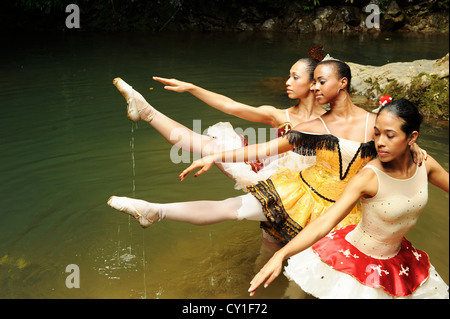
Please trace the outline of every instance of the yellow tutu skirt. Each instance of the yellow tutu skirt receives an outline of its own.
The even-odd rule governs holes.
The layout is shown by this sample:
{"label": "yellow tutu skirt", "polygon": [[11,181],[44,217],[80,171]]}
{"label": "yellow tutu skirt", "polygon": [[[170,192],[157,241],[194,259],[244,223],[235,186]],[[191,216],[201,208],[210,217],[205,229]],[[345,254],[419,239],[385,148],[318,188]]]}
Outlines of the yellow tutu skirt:
{"label": "yellow tutu skirt", "polygon": [[[263,211],[269,221],[261,223],[261,227],[272,236],[283,243],[287,243],[294,237],[313,220],[325,212],[335,202],[321,197],[303,181],[299,172],[293,172],[287,168],[281,168],[274,173],[270,178],[255,185],[247,188],[259,201],[263,207]],[[361,215],[361,208],[358,203],[353,209],[336,227],[335,229],[359,223]],[[333,187],[334,180],[328,187]]]}

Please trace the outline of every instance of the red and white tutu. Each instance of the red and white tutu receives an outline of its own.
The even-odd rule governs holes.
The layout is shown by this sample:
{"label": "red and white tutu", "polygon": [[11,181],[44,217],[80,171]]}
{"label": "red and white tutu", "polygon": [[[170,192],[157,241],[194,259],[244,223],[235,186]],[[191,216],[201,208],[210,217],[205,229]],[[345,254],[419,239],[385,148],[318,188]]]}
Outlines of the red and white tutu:
{"label": "red and white tutu", "polygon": [[376,259],[363,253],[345,239],[346,235],[356,227],[351,225],[330,233],[310,248],[290,258],[284,274],[290,279],[294,281],[306,292],[316,297],[326,299],[377,299],[388,298],[449,299],[448,287],[430,263],[426,253],[414,248],[409,241],[403,238],[400,251],[394,257],[387,259]]}

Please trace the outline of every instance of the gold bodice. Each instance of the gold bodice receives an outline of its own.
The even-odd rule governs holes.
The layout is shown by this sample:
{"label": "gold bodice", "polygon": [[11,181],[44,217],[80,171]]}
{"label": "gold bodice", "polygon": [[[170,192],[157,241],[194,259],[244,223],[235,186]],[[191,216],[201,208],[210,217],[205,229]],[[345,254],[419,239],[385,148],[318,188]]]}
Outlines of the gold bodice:
{"label": "gold bodice", "polygon": [[301,179],[319,196],[329,201],[334,202],[340,196],[348,181],[352,177],[374,157],[376,153],[373,141],[361,143],[338,138],[332,135],[323,135],[304,133],[296,131],[292,131],[287,134],[291,144],[296,147],[294,151],[303,155],[316,155],[316,163],[300,172]]}

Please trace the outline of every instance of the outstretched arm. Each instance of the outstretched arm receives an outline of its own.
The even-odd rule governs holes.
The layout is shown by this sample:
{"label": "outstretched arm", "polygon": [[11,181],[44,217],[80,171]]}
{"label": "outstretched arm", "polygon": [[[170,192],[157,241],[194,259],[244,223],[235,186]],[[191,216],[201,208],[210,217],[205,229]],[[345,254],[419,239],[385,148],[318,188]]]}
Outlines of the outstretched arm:
{"label": "outstretched arm", "polygon": [[275,112],[277,109],[272,106],[265,106],[255,107],[235,101],[223,95],[212,92],[190,83],[181,81],[174,79],[170,79],[159,77],[153,77],[153,79],[162,83],[165,85],[164,89],[176,92],[188,92],[207,104],[225,113],[230,114],[249,121],[268,124],[275,128],[277,123],[275,117]]}
{"label": "outstretched arm", "polygon": [[363,195],[375,195],[378,184],[375,173],[370,169],[363,169],[355,176],[350,180],[339,199],[323,214],[309,224],[285,246],[274,254],[274,255],[259,272],[255,276],[251,282],[249,290],[251,297],[255,294],[257,288],[265,281],[264,287],[266,287],[274,281],[281,272],[282,268],[282,264],[284,260],[306,249],[328,234],[352,209]]}
{"label": "outstretched arm", "polygon": [[212,154],[195,161],[179,175],[180,181],[181,181],[191,172],[196,169],[200,170],[193,176],[196,177],[206,172],[217,162],[242,162],[265,158],[271,156],[286,152],[293,149],[294,146],[289,143],[288,139],[284,137],[281,137],[265,143],[255,144],[233,150]]}

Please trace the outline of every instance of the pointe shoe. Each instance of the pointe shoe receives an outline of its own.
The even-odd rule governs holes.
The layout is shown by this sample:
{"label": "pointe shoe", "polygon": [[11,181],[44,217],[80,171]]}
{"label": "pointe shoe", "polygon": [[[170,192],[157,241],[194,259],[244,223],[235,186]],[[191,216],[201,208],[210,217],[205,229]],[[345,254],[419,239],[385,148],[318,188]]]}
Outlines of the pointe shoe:
{"label": "pointe shoe", "polygon": [[145,213],[140,213],[133,203],[134,200],[138,204],[140,200],[133,199],[125,197],[111,196],[108,201],[107,204],[111,207],[119,211],[123,212],[132,216],[136,219],[143,228],[147,228],[160,219],[158,211],[154,210],[149,210]]}
{"label": "pointe shoe", "polygon": [[[145,103],[148,105],[142,106],[136,103],[134,91],[132,87],[125,82],[125,81],[118,77],[113,80],[113,83],[125,99],[127,102],[127,116],[131,121],[136,122],[142,119],[150,123],[155,114],[155,109],[149,104],[145,100]],[[143,115],[144,110],[150,114]]]}

